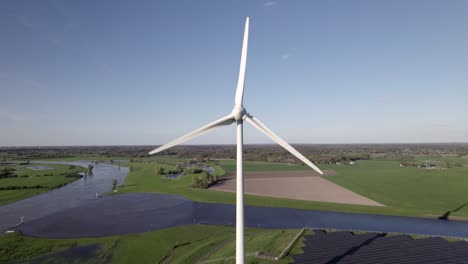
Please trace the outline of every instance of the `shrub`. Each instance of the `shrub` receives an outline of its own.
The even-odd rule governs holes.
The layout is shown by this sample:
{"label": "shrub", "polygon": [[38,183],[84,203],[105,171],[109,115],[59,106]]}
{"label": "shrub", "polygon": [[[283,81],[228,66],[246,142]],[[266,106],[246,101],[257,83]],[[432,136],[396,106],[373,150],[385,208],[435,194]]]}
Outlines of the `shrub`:
{"label": "shrub", "polygon": [[191,169],[186,169],[185,172],[187,174],[198,174],[202,172],[203,172],[203,170],[199,168],[189,168]]}
{"label": "shrub", "polygon": [[0,178],[8,178],[17,177],[17,175],[13,173],[15,170],[14,168],[6,167],[4,169],[0,171]]}
{"label": "shrub", "polygon": [[162,175],[166,174],[164,168],[160,166],[157,166],[156,169],[156,174],[161,175]]}
{"label": "shrub", "polygon": [[66,177],[75,178],[79,178],[82,176],[76,173],[68,173],[64,176]]}
{"label": "shrub", "polygon": [[10,190],[27,189],[34,189],[45,188],[49,188],[46,186],[38,185],[34,185],[32,186],[6,186],[0,187],[0,190]]}
{"label": "shrub", "polygon": [[204,180],[199,176],[195,176],[193,179],[192,183],[192,187],[195,188],[201,188],[205,189],[209,187],[206,181]]}
{"label": "shrub", "polygon": [[94,166],[91,164],[89,164],[86,172],[86,175],[93,175],[93,170]]}
{"label": "shrub", "polygon": [[208,172],[204,171],[201,175],[193,177],[192,186],[194,188],[203,188],[205,189],[216,183],[218,181],[218,177],[210,174]]}

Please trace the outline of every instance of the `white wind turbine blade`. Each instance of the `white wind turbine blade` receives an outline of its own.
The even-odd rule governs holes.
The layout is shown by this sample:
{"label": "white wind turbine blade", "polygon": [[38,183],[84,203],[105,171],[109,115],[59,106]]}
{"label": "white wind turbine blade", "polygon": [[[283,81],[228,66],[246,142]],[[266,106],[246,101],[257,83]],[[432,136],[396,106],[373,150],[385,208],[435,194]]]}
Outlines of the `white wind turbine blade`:
{"label": "white wind turbine blade", "polygon": [[303,162],[316,171],[320,174],[324,173],[315,165],[290,145],[274,133],[259,120],[254,117],[250,115],[246,115],[246,119],[249,123],[260,131],[262,132],[274,141],[280,145]]}
{"label": "white wind turbine blade", "polygon": [[241,56],[240,67],[238,82],[236,92],[235,101],[235,105],[240,106],[242,106],[244,89],[245,73],[246,69],[247,49],[248,44],[249,26],[249,17],[246,18],[243,43]]}
{"label": "white wind turbine blade", "polygon": [[209,124],[203,127],[189,133],[164,145],[149,152],[150,155],[157,153],[189,140],[199,136],[217,128],[230,125],[235,121],[233,117],[234,116],[228,115]]}

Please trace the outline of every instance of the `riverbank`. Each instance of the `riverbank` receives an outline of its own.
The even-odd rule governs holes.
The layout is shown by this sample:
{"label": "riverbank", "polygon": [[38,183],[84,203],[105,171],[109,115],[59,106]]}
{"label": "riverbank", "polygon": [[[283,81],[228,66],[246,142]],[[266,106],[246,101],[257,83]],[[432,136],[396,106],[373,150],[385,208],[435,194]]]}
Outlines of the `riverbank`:
{"label": "riverbank", "polygon": [[[160,194],[135,193],[127,194],[109,195],[82,205],[60,211],[28,222],[16,228],[26,235],[35,237],[58,238],[98,237],[139,233],[179,226],[195,224],[203,224],[225,226],[233,226],[235,222],[235,205],[194,202],[179,196]],[[422,218],[347,213],[312,210],[307,210],[253,206],[245,206],[245,226],[255,228],[284,229],[310,227],[308,228],[355,230],[379,232],[412,234],[461,238],[468,239],[468,221],[452,221]]]}
{"label": "riverbank", "polygon": [[[26,222],[69,208],[81,205],[97,199],[95,193],[102,194],[111,191],[112,187],[112,180],[116,179],[119,185],[122,184],[128,173],[128,168],[124,167],[119,167],[107,164],[94,164],[93,176],[83,177],[66,185],[56,189],[28,198],[4,205],[0,207],[0,231],[18,223],[23,216]],[[41,164],[56,164],[71,165],[87,167],[90,161],[69,162],[47,161],[40,161]]]}

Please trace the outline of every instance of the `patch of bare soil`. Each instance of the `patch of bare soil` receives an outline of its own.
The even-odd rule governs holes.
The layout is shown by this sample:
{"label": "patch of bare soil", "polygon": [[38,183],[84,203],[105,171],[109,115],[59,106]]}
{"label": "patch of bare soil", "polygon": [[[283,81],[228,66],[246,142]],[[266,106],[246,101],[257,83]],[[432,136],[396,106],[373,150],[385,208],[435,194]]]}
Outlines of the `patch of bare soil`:
{"label": "patch of bare soil", "polygon": [[[336,174],[334,171],[324,171],[324,175],[320,176],[312,171],[273,171],[271,172],[244,172],[244,185],[245,193],[254,195],[303,200],[338,203],[374,206],[384,206],[384,205],[360,195],[327,180],[322,177]],[[235,192],[236,188],[235,174],[230,174],[225,177],[218,183],[210,187],[211,190],[225,191],[230,192]]]}

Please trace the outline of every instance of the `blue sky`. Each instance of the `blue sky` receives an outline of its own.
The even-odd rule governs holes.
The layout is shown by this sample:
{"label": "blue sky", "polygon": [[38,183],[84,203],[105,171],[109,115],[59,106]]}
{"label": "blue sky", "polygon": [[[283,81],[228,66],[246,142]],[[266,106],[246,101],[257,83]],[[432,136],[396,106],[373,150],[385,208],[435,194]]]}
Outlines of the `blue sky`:
{"label": "blue sky", "polygon": [[[162,144],[227,114],[233,107],[245,17],[250,16],[250,36],[244,104],[246,109],[286,140],[293,143],[378,143],[401,142],[468,142],[468,1],[187,1],[28,1],[13,0],[0,2],[0,146],[41,145],[91,145]],[[193,144],[212,144],[235,143],[235,128],[228,127],[189,142]],[[245,132],[246,143],[271,143],[263,135],[248,126]]]}

